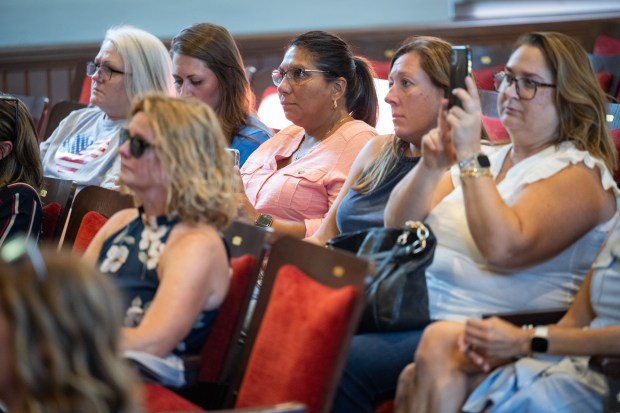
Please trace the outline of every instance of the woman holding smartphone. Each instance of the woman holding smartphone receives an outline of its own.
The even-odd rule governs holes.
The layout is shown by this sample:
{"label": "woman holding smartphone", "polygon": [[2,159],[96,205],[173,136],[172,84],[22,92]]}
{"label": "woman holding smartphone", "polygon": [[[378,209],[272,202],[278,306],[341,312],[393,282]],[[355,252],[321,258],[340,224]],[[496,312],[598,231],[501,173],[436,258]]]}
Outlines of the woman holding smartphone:
{"label": "woman holding smartphone", "polygon": [[467,90],[458,89],[454,92],[463,103],[463,108],[441,109],[439,127],[423,138],[423,160],[393,191],[386,210],[386,224],[397,225],[409,219],[425,220],[434,231],[438,241],[434,262],[426,271],[430,312],[434,319],[451,321],[431,324],[426,330],[416,353],[412,380],[410,368],[402,381],[412,383],[405,411],[460,411],[468,384],[457,371],[463,356],[456,344],[467,318],[480,318],[481,314],[566,308],[594,260],[617,214],[618,191],[610,172],[616,165],[615,151],[606,124],[606,99],[598,85],[584,49],[577,41],[559,32],[528,33],[519,39],[504,71],[496,75],[500,118],[512,142],[488,157],[480,153],[479,133],[481,120],[480,102],[473,79],[467,78]]}
{"label": "woman holding smartphone", "polygon": [[[534,33],[521,38],[504,71],[496,76],[501,119],[513,142],[488,156],[481,152],[481,109],[474,81],[469,76],[466,80],[467,89],[452,90],[463,104],[449,108],[446,99],[438,112],[438,126],[422,138],[422,157],[417,166],[402,179],[392,192],[385,211],[385,226],[398,226],[409,220],[424,220],[434,231],[438,242],[433,262],[426,271],[430,315],[433,320],[453,320],[458,327],[467,318],[489,313],[568,307],[612,225],[617,206],[618,191],[610,172],[616,164],[614,148],[605,121],[605,98],[588,63],[587,55],[576,41],[558,33]],[[424,331],[412,331],[363,334],[354,339],[335,411],[372,412],[374,404],[393,396],[399,373],[412,358]],[[412,395],[413,411],[431,411],[429,405],[436,389],[448,385],[450,362],[457,335],[432,336],[435,323],[426,328],[424,343],[416,354],[416,361],[423,360],[416,368],[416,390]],[[439,401],[457,404],[463,400],[450,396]],[[442,405],[437,411],[449,411],[454,407]]]}

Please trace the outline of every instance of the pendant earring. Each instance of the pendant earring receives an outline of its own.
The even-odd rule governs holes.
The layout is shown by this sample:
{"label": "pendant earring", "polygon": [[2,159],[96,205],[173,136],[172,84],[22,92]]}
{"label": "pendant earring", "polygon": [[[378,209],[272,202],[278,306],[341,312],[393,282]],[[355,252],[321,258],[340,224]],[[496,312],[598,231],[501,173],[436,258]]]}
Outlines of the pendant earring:
{"label": "pendant earring", "polygon": [[338,106],[337,102],[334,98],[333,103],[333,109],[336,110]]}

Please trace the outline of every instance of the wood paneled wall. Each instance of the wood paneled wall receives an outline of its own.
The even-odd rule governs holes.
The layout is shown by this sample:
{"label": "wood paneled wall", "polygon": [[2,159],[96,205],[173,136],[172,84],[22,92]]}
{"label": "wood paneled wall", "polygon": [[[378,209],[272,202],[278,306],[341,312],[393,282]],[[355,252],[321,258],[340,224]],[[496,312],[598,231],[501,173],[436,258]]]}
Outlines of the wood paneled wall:
{"label": "wood paneled wall", "polygon": [[[373,29],[338,32],[356,51],[372,60],[389,60],[392,52],[406,37],[417,34],[438,36],[456,44],[468,44],[476,46],[491,46],[510,47],[520,34],[530,31],[559,31],[572,36],[581,42],[587,51],[591,51],[596,36],[603,34],[620,39],[620,14],[603,17],[581,18],[541,18],[494,21],[478,21],[456,22],[444,25],[401,27],[388,29]],[[100,44],[63,45],[34,48],[20,48],[0,49],[0,90],[10,93],[29,95],[44,95],[50,97],[50,105],[61,100],[78,98],[85,73],[85,63],[96,55]],[[280,63],[286,44],[296,33],[244,36],[236,37],[246,65],[252,65],[258,69],[253,81],[253,86],[259,99],[264,88],[270,84],[270,72]],[[168,45],[170,39],[164,39]]]}

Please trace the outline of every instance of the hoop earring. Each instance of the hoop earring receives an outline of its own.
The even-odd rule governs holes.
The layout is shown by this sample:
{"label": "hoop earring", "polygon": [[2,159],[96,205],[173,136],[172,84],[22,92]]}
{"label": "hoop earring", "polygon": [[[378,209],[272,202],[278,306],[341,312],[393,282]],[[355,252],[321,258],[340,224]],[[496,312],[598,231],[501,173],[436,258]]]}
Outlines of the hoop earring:
{"label": "hoop earring", "polygon": [[333,108],[335,111],[338,107],[338,105],[336,99],[334,99],[333,102]]}

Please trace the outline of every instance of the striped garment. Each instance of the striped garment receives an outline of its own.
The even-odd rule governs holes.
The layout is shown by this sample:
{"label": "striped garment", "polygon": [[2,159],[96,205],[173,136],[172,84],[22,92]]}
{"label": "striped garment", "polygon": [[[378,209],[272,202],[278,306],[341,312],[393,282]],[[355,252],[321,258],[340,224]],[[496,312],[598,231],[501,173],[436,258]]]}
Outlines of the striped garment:
{"label": "striped garment", "polygon": [[0,246],[8,239],[17,234],[25,234],[28,238],[32,237],[37,242],[41,231],[43,214],[41,201],[36,190],[29,185],[24,183],[13,183],[1,188],[0,191]]}

